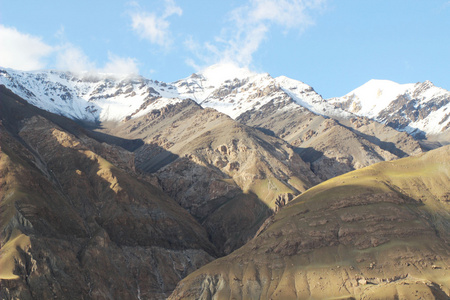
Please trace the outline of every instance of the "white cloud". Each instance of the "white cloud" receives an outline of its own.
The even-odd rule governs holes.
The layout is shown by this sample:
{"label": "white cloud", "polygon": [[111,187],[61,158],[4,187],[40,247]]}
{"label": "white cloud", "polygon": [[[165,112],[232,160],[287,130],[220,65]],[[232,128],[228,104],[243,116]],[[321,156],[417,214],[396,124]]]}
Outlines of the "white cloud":
{"label": "white cloud", "polygon": [[59,28],[54,35],[57,38],[61,40],[65,39],[65,27],[62,25],[61,24]]}
{"label": "white cloud", "polygon": [[165,4],[166,6],[165,11],[163,15],[163,18],[166,18],[172,15],[176,15],[181,16],[182,14],[182,9],[175,4],[174,0],[165,0]]}
{"label": "white cloud", "polygon": [[56,57],[56,68],[62,70],[66,70],[74,72],[80,72],[91,71],[95,69],[95,65],[80,48],[73,45],[69,43],[67,43],[62,46],[59,46]]}
{"label": "white cloud", "polygon": [[[259,48],[263,42],[267,38],[268,32],[277,26],[286,32],[289,30],[294,30],[300,33],[310,26],[314,24],[313,12],[325,9],[327,0],[249,0],[246,4],[239,7],[232,11],[229,16],[229,26],[223,29],[220,36],[215,38],[214,42],[207,42],[200,46],[197,44],[193,47],[195,43],[191,40],[187,40],[185,44],[191,47],[192,53],[200,60],[207,64],[222,62],[233,62],[243,66],[249,66],[252,62],[254,54]],[[196,64],[190,61],[190,65]]]}
{"label": "white cloud", "polygon": [[301,30],[314,23],[310,15],[309,14],[311,10],[319,9],[323,7],[326,2],[323,0],[252,0],[248,6],[241,7],[234,11],[233,18],[240,23],[249,24],[256,24],[264,22],[272,22],[287,28],[297,28]]}
{"label": "white cloud", "polygon": [[56,66],[58,69],[78,73],[88,72],[93,73],[107,73],[121,75],[134,75],[139,74],[139,70],[136,59],[128,57],[120,57],[108,51],[108,60],[102,68],[98,68],[94,62],[90,60],[86,54],[79,48],[69,43],[67,43],[58,49],[56,60]]}
{"label": "white cloud", "polygon": [[165,9],[161,16],[157,16],[154,12],[135,12],[131,14],[132,23],[132,27],[137,34],[143,39],[145,39],[153,43],[166,48],[170,46],[172,42],[171,32],[169,28],[171,23],[167,20],[170,16],[175,15],[182,16],[182,9],[176,5],[173,0],[165,0]]}
{"label": "white cloud", "polygon": [[[208,65],[213,64],[216,56],[218,56],[220,51],[215,46],[208,42],[201,44],[194,40],[192,36],[188,36],[184,42],[184,46],[198,59],[203,63]],[[192,58],[187,58],[185,61],[186,64],[192,68],[197,71],[201,70],[205,66],[200,65]]]}
{"label": "white cloud", "polygon": [[21,70],[34,70],[41,69],[46,67],[46,58],[54,51],[53,47],[43,42],[41,38],[27,34],[23,34],[14,28],[6,27],[0,24],[0,39],[1,43],[0,50],[0,66]]}
{"label": "white cloud", "polygon": [[[54,46],[45,44],[40,38],[20,32],[14,28],[9,28],[0,24],[0,39],[1,43],[0,50],[0,66],[25,71],[43,69],[48,68],[49,65],[53,68],[65,71],[69,71],[79,73],[84,72],[125,74],[139,74],[139,71],[136,59],[127,57],[121,57],[108,52],[108,60],[102,68],[98,68],[95,62],[91,61],[81,48],[74,45],[69,42],[65,42],[60,45]],[[64,37],[64,28],[62,27],[57,31],[56,35],[60,37]]]}
{"label": "white cloud", "polygon": [[193,68],[194,70],[199,71],[203,68],[204,67],[202,67],[195,62],[196,61],[191,58],[187,58],[185,61],[186,65],[187,65]]}
{"label": "white cloud", "polygon": [[135,59],[127,57],[126,58],[120,57],[111,53],[108,53],[108,61],[105,65],[101,70],[101,72],[105,73],[124,74],[139,74],[139,70]]}

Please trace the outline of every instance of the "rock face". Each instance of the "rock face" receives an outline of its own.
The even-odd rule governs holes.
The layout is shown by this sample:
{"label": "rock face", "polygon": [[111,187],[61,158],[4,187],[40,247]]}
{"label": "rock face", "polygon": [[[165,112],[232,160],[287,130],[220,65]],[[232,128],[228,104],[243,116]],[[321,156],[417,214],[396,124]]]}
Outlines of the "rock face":
{"label": "rock face", "polygon": [[449,220],[450,178],[449,169],[450,147],[446,146],[417,157],[406,158],[392,162],[384,162],[331,179],[310,189],[292,201],[278,213],[267,220],[253,239],[243,247],[223,258],[218,259],[196,271],[180,282],[169,299],[219,299],[224,298],[247,299],[320,299],[332,297],[366,299],[395,298],[426,298],[447,299],[450,294],[450,284],[448,276],[450,259],[448,254],[450,250]]}
{"label": "rock face", "polygon": [[265,219],[278,207],[277,196],[287,193],[295,195],[320,182],[289,144],[281,140],[236,122],[227,116],[212,109],[204,109],[190,99],[185,101],[156,110],[143,117],[130,120],[109,127],[108,134],[143,140],[145,144],[135,150],[137,168],[143,171],[152,173],[157,177],[160,187],[193,215],[207,230],[212,240],[219,250],[227,254],[243,245],[256,231]]}
{"label": "rock face", "polygon": [[252,110],[248,111],[237,118],[240,122],[259,129],[265,132],[279,137],[290,143],[303,160],[309,163],[313,172],[324,180],[379,162],[418,154],[422,152],[420,144],[407,134],[396,131],[389,127],[370,120],[366,118],[354,117],[349,119],[343,118],[337,120],[317,115],[306,109],[294,105],[292,98],[282,102],[269,102],[258,110]]}
{"label": "rock face", "polygon": [[[133,154],[119,147],[102,144],[86,136],[81,129],[73,134],[41,115],[39,110],[2,88],[0,110],[1,123],[0,130],[0,196],[1,217],[0,292],[1,298],[40,299],[73,297],[78,298],[126,299],[135,298],[165,299],[180,279],[199,267],[214,259],[218,252],[208,239],[205,229],[171,198],[147,182],[138,179],[134,170]],[[77,128],[76,124],[67,119],[55,117],[67,128]]]}
{"label": "rock face", "polygon": [[309,86],[299,81],[294,80],[281,76],[273,79],[269,74],[249,74],[240,70],[235,70],[236,76],[222,82],[218,84],[210,74],[212,67],[202,74],[196,74],[186,79],[174,83],[181,94],[191,96],[204,107],[212,107],[230,116],[241,123],[260,130],[267,134],[281,138],[291,144],[304,161],[310,163],[311,169],[317,176],[323,180],[382,161],[390,160],[422,153],[422,146],[411,136],[376,121],[361,117],[352,111],[348,111],[331,100],[325,100]]}

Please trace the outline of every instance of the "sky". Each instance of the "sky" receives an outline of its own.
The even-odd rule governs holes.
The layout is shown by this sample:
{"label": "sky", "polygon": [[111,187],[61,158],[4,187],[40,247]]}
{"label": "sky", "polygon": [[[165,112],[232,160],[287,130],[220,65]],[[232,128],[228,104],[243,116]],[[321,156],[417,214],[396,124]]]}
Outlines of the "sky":
{"label": "sky", "polygon": [[0,0],[0,66],[20,70],[54,69],[78,72],[86,71],[128,74],[133,73],[164,82],[173,82],[216,63],[231,63],[258,72],[266,72],[274,77],[283,75],[307,83],[325,98],[342,96],[372,79],[386,79],[401,83],[411,83],[428,80],[450,91],[450,0],[218,0],[141,0],[129,1],[82,0],[74,1],[48,0]]}

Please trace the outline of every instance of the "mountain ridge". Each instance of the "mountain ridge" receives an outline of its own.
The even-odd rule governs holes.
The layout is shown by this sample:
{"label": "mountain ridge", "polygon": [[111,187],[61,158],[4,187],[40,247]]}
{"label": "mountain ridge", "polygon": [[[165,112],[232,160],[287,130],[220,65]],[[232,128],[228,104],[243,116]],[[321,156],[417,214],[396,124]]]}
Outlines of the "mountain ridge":
{"label": "mountain ridge", "polygon": [[[277,131],[277,136],[298,148],[304,159],[313,163],[312,168],[321,173],[321,178],[326,179],[375,162],[402,157],[418,152],[423,146],[410,141],[410,137],[389,133],[388,127],[363,125],[356,124],[384,123],[376,120],[356,121],[360,117],[331,101],[324,99],[310,86],[302,82],[282,76],[273,78],[268,73],[257,73],[231,65],[213,65],[203,71],[169,84],[140,77],[120,77],[116,79],[103,75],[97,78],[88,73],[85,80],[76,77],[72,74],[57,72],[31,73],[8,71],[3,70],[0,74],[0,81],[33,104],[44,109],[92,124],[92,128],[105,128],[108,132],[108,126],[115,128],[117,124],[133,120],[188,99],[195,101],[198,105],[215,109],[244,124],[252,126],[273,135],[273,129],[265,126],[276,119],[278,124],[286,123],[282,129]],[[330,145],[343,139],[334,135],[340,134],[351,139],[355,149],[361,147],[370,159],[363,157],[355,159],[356,152],[348,156],[336,148],[326,150],[323,145]],[[331,119],[337,121],[332,124],[324,124],[324,128],[331,126],[340,126],[340,130],[335,130],[334,134],[323,134],[322,129],[316,127],[320,124],[315,121],[308,131],[303,130],[306,120],[297,114],[308,115],[308,111],[312,114],[309,119]],[[440,142],[446,145],[450,140],[450,129],[437,139],[437,143],[429,143],[427,147],[436,147]],[[291,121],[284,119],[288,114]],[[310,153],[315,153],[312,161]],[[258,112],[264,111],[264,117]],[[311,149],[305,152],[302,148]],[[50,110],[45,104],[50,104]],[[406,147],[400,144],[411,145]],[[291,128],[294,132],[286,129]]]}
{"label": "mountain ridge", "polygon": [[441,133],[447,130],[450,126],[449,120],[450,110],[450,92],[435,86],[430,81],[420,82],[413,84],[400,84],[386,80],[372,80],[341,97],[328,99],[327,101],[347,111],[388,124],[395,128],[415,135],[426,134],[432,135]]}
{"label": "mountain ridge", "polygon": [[422,138],[427,134],[433,135],[448,131],[450,126],[449,107],[450,92],[434,86],[430,81],[413,84],[400,84],[387,80],[371,80],[344,96],[324,99],[310,86],[300,81],[281,76],[274,78],[267,73],[256,73],[244,68],[240,68],[230,64],[211,66],[186,78],[170,83],[166,83],[137,76],[115,76],[111,74],[77,74],[68,72],[50,71],[23,72],[2,68],[0,74],[0,82],[38,107],[73,118],[92,122],[116,120],[121,120],[145,114],[149,110],[190,98],[204,107],[212,107],[234,118],[238,117],[250,109],[257,109],[266,103],[265,95],[270,91],[278,90],[278,97],[292,98],[297,105],[304,107],[313,112],[327,117],[348,119],[356,116],[367,117],[389,125],[395,129],[408,132]]}

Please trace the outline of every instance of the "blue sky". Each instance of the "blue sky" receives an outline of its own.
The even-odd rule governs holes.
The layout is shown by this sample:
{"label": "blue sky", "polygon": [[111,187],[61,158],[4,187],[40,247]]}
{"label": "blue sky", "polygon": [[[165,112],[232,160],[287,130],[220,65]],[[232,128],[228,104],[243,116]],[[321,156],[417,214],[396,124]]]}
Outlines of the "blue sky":
{"label": "blue sky", "polygon": [[450,0],[427,0],[254,0],[242,1],[172,0],[102,1],[0,0],[0,66],[23,70],[44,69],[82,70],[123,73],[134,72],[149,78],[170,82],[183,78],[206,66],[224,61],[233,62],[259,72],[267,72],[274,76],[284,75],[307,83],[326,98],[343,95],[372,79],[387,79],[402,83],[430,80],[436,85],[450,90]]}

